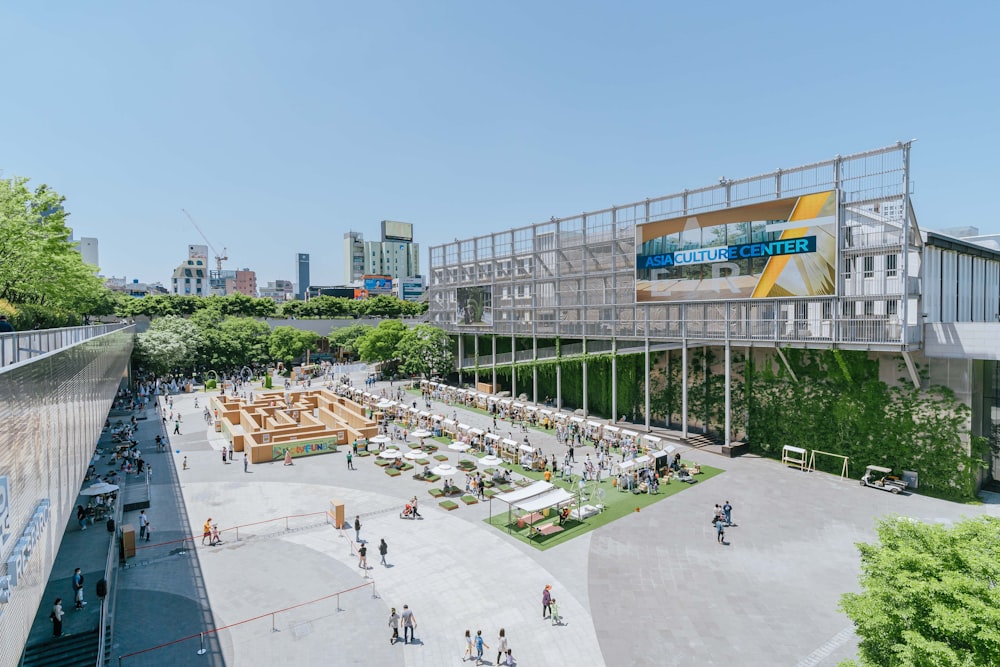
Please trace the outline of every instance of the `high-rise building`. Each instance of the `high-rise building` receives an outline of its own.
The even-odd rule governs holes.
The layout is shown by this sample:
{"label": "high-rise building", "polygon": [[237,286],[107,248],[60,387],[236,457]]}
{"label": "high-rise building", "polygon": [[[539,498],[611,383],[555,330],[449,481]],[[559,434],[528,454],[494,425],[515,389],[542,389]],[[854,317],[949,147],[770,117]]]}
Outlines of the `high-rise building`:
{"label": "high-rise building", "polygon": [[360,280],[362,275],[366,274],[365,267],[365,245],[362,233],[352,231],[344,234],[344,277],[345,283],[351,283]]}
{"label": "high-rise building", "polygon": [[81,237],[78,243],[77,249],[81,255],[84,263],[96,266],[100,266],[99,261],[99,252],[98,239],[93,237]]}
{"label": "high-rise building", "polygon": [[298,299],[304,300],[306,292],[310,284],[310,272],[309,265],[310,257],[308,253],[297,253],[296,274],[297,278],[296,293]]}
{"label": "high-rise building", "polygon": [[344,235],[344,249],[345,281],[350,282],[356,281],[365,275],[378,275],[389,276],[396,280],[420,275],[419,256],[419,244],[413,243],[412,223],[383,220],[381,224],[382,238],[381,242],[366,242],[360,232],[350,232]]}

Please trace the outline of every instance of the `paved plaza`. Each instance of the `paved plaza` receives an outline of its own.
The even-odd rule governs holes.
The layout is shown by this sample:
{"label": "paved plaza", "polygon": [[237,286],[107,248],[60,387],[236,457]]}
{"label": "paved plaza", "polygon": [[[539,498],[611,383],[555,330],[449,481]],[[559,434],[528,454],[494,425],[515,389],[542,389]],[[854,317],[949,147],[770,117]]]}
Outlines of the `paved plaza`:
{"label": "paved plaza", "polygon": [[[122,660],[122,665],[255,665],[259,664],[429,666],[462,664],[464,630],[483,630],[486,664],[496,664],[496,637],[503,626],[518,665],[831,665],[854,654],[856,641],[847,618],[836,610],[839,594],[857,588],[858,560],[855,542],[873,539],[876,519],[894,514],[943,523],[980,513],[1000,514],[998,505],[959,505],[918,496],[894,496],[828,475],[790,470],[773,461],[751,457],[729,460],[704,451],[684,452],[685,459],[725,469],[725,473],[603,527],[542,552],[486,525],[490,502],[444,511],[427,493],[429,485],[406,474],[391,479],[369,458],[355,458],[356,471],[347,470],[344,452],[252,466],[244,473],[241,453],[229,465],[221,462],[222,439],[201,418],[206,394],[174,396],[174,409],[183,413],[182,436],[171,436],[171,452],[148,456],[157,471],[149,516],[155,529],[151,545],[199,534],[208,516],[223,530],[224,545],[201,546],[201,538],[143,549],[120,575],[113,657],[218,628],[204,636]],[[344,500],[349,519],[360,514],[369,570],[359,569],[352,530],[341,533],[323,519],[331,499]],[[413,610],[417,623],[415,643],[390,645],[389,608]],[[727,545],[718,545],[710,522],[715,504],[729,499],[735,507]],[[557,626],[540,617],[543,586],[551,585],[564,621]],[[563,457],[553,435],[531,430],[531,443]],[[413,494],[419,498],[423,520],[401,520],[398,513]],[[463,422],[487,428],[491,418],[457,408]],[[379,564],[378,543],[383,537],[389,545],[388,567]],[[455,408],[434,402],[433,411],[451,415]],[[297,606],[348,589],[342,596]],[[859,475],[864,462],[852,462],[852,474]],[[577,448],[577,460],[593,448]]]}

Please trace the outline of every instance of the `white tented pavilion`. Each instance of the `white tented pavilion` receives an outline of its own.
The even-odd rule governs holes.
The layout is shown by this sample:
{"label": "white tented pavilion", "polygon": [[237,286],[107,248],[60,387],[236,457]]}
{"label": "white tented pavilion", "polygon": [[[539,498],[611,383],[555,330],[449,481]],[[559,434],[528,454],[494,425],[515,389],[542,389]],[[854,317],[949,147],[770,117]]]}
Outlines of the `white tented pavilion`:
{"label": "white tented pavilion", "polygon": [[[564,489],[556,486],[549,482],[537,481],[528,486],[491,497],[491,504],[494,499],[508,504],[508,532],[511,532],[511,513],[515,509],[529,514],[563,504],[574,499],[573,495]],[[489,517],[492,518],[492,510]]]}

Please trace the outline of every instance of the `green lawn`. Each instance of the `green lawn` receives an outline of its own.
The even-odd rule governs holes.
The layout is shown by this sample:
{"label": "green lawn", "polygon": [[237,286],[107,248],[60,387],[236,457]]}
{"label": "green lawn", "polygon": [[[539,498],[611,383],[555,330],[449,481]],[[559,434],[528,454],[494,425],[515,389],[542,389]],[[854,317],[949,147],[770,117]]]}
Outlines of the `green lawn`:
{"label": "green lawn", "polygon": [[[552,535],[529,537],[529,528],[517,529],[516,510],[510,514],[511,521],[508,526],[507,506],[503,502],[492,503],[493,518],[484,521],[541,550],[545,550],[596,529],[608,523],[649,506],[695,485],[674,481],[668,484],[661,484],[657,494],[634,494],[630,492],[620,492],[613,487],[610,480],[605,480],[597,487],[603,490],[603,498],[599,498],[593,482],[586,483],[586,490],[593,495],[583,500],[583,504],[604,504],[604,511],[583,521],[569,520],[565,523],[563,531]],[[702,473],[694,478],[700,484],[722,473],[721,469],[702,465]],[[551,481],[555,484],[575,494],[578,490],[579,476],[572,486],[556,477]],[[543,479],[543,473],[521,470],[514,466],[504,466],[535,480]],[[553,508],[549,517],[535,524],[542,525],[558,519]]]}

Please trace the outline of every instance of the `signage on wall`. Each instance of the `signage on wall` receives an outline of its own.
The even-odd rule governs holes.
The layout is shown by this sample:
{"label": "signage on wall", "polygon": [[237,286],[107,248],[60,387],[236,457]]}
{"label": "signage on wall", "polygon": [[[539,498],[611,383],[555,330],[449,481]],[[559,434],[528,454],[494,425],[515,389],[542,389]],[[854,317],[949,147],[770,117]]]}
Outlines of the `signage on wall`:
{"label": "signage on wall", "polygon": [[0,550],[5,547],[10,536],[11,531],[9,521],[9,477],[3,475],[0,479]]}
{"label": "signage on wall", "polygon": [[836,191],[825,191],[812,194],[646,223],[636,226],[636,302],[669,302],[706,300],[830,296],[836,294],[836,269],[838,204]]}
{"label": "signage on wall", "polygon": [[[49,499],[43,499],[36,508],[31,518],[15,544],[13,551],[6,558],[7,572],[5,576],[0,578],[0,602],[7,603],[10,599],[12,592],[17,586],[26,569],[37,544],[48,523],[50,516],[50,503]],[[9,506],[8,485],[4,492],[4,500]]]}

